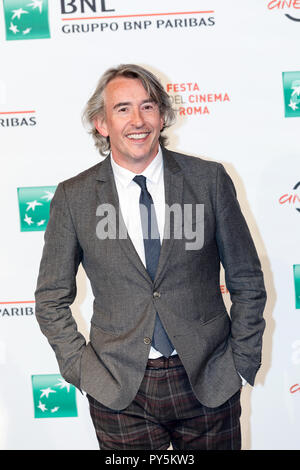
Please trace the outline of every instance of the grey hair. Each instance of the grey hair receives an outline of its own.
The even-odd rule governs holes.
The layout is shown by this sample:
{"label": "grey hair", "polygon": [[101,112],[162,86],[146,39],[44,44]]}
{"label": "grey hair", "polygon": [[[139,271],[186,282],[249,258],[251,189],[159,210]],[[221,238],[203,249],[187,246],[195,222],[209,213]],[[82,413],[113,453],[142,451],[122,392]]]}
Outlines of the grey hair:
{"label": "grey hair", "polygon": [[159,110],[161,115],[164,119],[164,124],[159,139],[160,144],[164,146],[167,142],[167,138],[161,134],[166,128],[171,126],[175,121],[175,112],[172,107],[170,98],[157,78],[149,71],[140,66],[132,64],[122,64],[115,68],[108,69],[101,77],[94,92],[88,101],[83,113],[83,123],[87,126],[101,155],[106,156],[110,151],[110,142],[109,137],[102,136],[95,127],[94,122],[96,117],[105,118],[105,113],[104,92],[105,88],[110,81],[117,77],[122,77],[139,79],[152,100],[158,104]]}

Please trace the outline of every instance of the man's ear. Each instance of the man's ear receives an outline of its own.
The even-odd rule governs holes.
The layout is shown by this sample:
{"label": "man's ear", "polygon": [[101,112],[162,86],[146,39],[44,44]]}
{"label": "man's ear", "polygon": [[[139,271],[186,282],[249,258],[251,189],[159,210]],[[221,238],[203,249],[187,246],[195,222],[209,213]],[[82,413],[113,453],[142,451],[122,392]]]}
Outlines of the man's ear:
{"label": "man's ear", "polygon": [[165,124],[165,116],[161,114],[160,115],[160,130],[161,132],[164,128]]}
{"label": "man's ear", "polygon": [[103,137],[108,137],[108,132],[105,119],[99,116],[94,119],[94,125],[95,127],[98,131]]}

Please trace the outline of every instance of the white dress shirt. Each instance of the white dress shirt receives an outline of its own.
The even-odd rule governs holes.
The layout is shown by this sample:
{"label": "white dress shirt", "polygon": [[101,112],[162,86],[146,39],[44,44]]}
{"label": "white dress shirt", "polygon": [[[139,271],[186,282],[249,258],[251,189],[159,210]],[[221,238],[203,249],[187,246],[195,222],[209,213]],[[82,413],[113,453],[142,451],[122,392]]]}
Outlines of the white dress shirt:
{"label": "white dress shirt", "polygon": [[[142,262],[146,267],[143,235],[140,214],[139,201],[141,190],[140,186],[132,180],[137,174],[122,167],[115,162],[111,153],[111,163],[119,199],[120,208],[128,234],[133,243],[136,250]],[[163,168],[163,159],[160,147],[157,155],[141,174],[146,177],[146,182],[147,188],[152,197],[155,209],[160,237],[161,243],[163,238],[165,218],[165,194]],[[154,359],[163,355],[151,346],[149,358]],[[171,355],[178,354],[175,350]]]}

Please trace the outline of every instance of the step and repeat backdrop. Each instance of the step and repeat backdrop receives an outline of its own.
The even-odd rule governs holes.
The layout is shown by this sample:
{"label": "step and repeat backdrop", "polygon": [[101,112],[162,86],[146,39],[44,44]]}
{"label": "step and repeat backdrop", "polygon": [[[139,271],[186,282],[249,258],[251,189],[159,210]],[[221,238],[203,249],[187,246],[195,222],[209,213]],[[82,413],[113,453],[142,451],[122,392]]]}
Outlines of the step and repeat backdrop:
{"label": "step and repeat backdrop", "polygon": [[[242,393],[242,427],[243,449],[299,449],[300,395],[300,255],[299,251],[300,195],[300,70],[299,50],[300,28],[300,1],[258,0],[153,0],[149,1],[127,0],[0,0],[0,91],[1,213],[0,346],[0,449],[98,449],[86,397],[60,377],[54,354],[38,327],[35,317],[34,294],[51,200],[59,182],[95,165],[101,158],[81,120],[83,109],[101,75],[107,68],[123,63],[136,63],[148,68],[160,78],[177,111],[177,122],[168,132],[170,149],[222,163],[234,181],[242,209],[248,222],[262,263],[268,294],[262,365],[253,388],[246,384]],[[85,272],[80,268],[78,275],[78,294],[72,309],[80,330],[88,340],[93,298]],[[220,288],[226,305],[230,306],[230,296],[221,272]]]}

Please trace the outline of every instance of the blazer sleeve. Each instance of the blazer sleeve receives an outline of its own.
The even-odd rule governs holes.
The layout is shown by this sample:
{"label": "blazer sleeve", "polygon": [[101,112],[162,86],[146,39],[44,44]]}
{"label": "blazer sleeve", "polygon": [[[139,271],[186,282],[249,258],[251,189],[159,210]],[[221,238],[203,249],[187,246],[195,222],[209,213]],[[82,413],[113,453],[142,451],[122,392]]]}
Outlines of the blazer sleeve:
{"label": "blazer sleeve", "polygon": [[232,305],[230,310],[231,324],[231,334],[230,338],[236,369],[244,379],[252,385],[261,362],[262,338],[265,326],[263,315],[266,299],[266,294],[261,266],[251,235],[237,200],[236,193],[233,183],[223,166],[219,164],[218,169],[216,191],[216,237],[221,261],[224,268],[226,286],[230,293]]}
{"label": "blazer sleeve", "polygon": [[63,183],[59,183],[51,203],[49,220],[45,234],[45,240],[35,295],[36,303],[36,317],[42,332],[47,338],[56,355],[61,375],[69,382],[80,388],[80,359],[86,343],[85,338],[78,332],[76,322],[73,317],[70,307],[76,297],[76,275],[82,256],[82,251],[78,241],[67,202]]}

